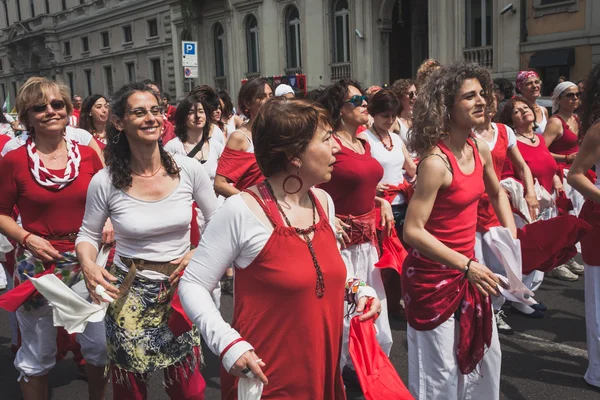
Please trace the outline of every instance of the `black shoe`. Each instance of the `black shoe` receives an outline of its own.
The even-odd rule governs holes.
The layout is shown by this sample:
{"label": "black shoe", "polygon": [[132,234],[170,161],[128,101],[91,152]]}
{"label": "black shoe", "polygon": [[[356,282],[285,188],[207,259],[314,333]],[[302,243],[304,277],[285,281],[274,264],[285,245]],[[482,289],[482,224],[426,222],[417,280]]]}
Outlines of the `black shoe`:
{"label": "black shoe", "polygon": [[529,306],[535,310],[540,311],[542,312],[547,311],[547,306],[544,304],[540,302],[540,303],[535,304],[531,306]]}
{"label": "black shoe", "polygon": [[543,318],[544,316],[543,312],[536,310],[533,312],[528,314],[519,310],[514,307],[511,307],[511,311],[514,313],[530,318],[537,319]]}
{"label": "black shoe", "polygon": [[233,276],[226,276],[222,278],[221,283],[221,289],[222,293],[233,294]]}

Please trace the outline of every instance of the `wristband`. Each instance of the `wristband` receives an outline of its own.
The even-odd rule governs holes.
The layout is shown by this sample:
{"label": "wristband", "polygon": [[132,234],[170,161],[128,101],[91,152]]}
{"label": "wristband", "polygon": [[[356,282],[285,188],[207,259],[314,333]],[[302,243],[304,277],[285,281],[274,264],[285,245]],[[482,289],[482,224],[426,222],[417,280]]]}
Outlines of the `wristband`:
{"label": "wristband", "polygon": [[240,338],[237,339],[233,341],[228,345],[227,344],[226,348],[221,352],[220,357],[221,362],[223,358],[227,351],[236,344],[242,341],[244,341],[244,339],[240,337]]}
{"label": "wristband", "polygon": [[27,246],[27,241],[26,243],[27,239],[33,234],[30,232],[28,232],[24,237],[22,240],[21,245],[22,243],[22,247],[26,248]]}
{"label": "wristband", "polygon": [[473,260],[471,259],[470,258],[466,265],[466,268],[464,272],[464,276],[466,277],[469,271],[470,267],[471,264]]}

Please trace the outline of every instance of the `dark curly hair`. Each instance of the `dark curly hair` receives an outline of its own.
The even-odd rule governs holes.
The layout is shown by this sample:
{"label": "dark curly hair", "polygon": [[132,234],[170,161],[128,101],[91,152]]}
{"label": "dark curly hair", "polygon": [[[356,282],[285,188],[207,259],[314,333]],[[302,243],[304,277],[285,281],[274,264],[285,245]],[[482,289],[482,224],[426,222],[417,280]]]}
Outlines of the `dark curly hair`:
{"label": "dark curly hair", "polygon": [[94,134],[97,130],[94,124],[93,119],[90,114],[93,107],[98,100],[102,98],[108,102],[108,99],[102,95],[98,94],[94,94],[87,97],[83,100],[80,112],[80,116],[78,122],[78,127],[87,131]]}
{"label": "dark curly hair", "polygon": [[531,110],[534,117],[533,125],[534,130],[537,129],[537,117],[535,113],[533,104],[528,100],[522,96],[518,95],[519,96],[514,96],[509,99],[503,108],[499,116],[499,122],[504,124],[514,129],[513,116],[515,105],[518,103],[523,103],[528,106]]}
{"label": "dark curly hair", "polygon": [[403,111],[402,106],[402,97],[408,93],[410,87],[414,85],[416,86],[416,82],[412,79],[398,79],[391,85],[390,89],[399,100],[400,104],[398,111],[398,115]]}
{"label": "dark curly hair", "polygon": [[583,94],[580,114],[581,127],[579,131],[579,137],[582,141],[586,132],[600,117],[600,64],[597,64],[592,70],[585,82],[585,89]]}
{"label": "dark curly hair", "polygon": [[420,154],[429,151],[441,141],[449,136],[450,122],[450,114],[454,106],[455,100],[465,80],[470,79],[477,79],[483,90],[486,103],[486,113],[490,114],[490,106],[493,102],[493,83],[487,70],[475,63],[460,61],[444,65],[432,74],[420,91],[413,112],[413,125],[408,134],[409,149]]}
{"label": "dark curly hair", "polygon": [[203,135],[201,141],[202,145],[208,140],[211,128],[209,111],[210,109],[207,102],[202,98],[194,96],[188,96],[184,99],[183,99],[177,108],[175,115],[175,126],[174,131],[177,137],[184,143],[188,141],[187,122],[190,111],[193,111],[194,115],[197,115],[197,104],[200,103],[205,111],[206,117],[206,123],[203,129]]}
{"label": "dark curly hair", "polygon": [[306,150],[318,127],[330,129],[332,124],[329,114],[326,110],[313,102],[302,99],[288,99],[284,97],[276,97],[267,101],[261,108],[252,125],[254,151],[258,165],[264,176],[268,177],[286,170],[289,161],[292,157],[299,156]]}
{"label": "dark curly hair", "polygon": [[514,96],[514,91],[515,87],[511,81],[505,78],[497,78],[493,80],[494,85],[498,86],[499,90],[503,94],[505,99],[509,99]]}
{"label": "dark curly hair", "polygon": [[362,95],[364,93],[360,85],[357,81],[349,79],[342,79],[324,88],[321,92],[317,99],[317,102],[330,113],[333,123],[334,130],[338,131],[342,123],[341,116],[341,110],[344,105],[345,98],[350,86],[356,87]]}
{"label": "dark curly hair", "polygon": [[[127,137],[116,128],[112,122],[107,126],[107,145],[104,151],[105,160],[112,183],[116,188],[121,189],[132,186],[131,167],[131,151]],[[128,111],[128,98],[137,92],[146,92],[151,94],[155,97],[158,106],[160,100],[157,95],[147,84],[140,82],[135,82],[123,86],[114,94],[111,100],[112,110],[112,116],[120,120],[126,117]],[[162,164],[168,174],[176,176],[179,172],[179,168],[169,154],[164,149],[160,138],[158,144]]]}

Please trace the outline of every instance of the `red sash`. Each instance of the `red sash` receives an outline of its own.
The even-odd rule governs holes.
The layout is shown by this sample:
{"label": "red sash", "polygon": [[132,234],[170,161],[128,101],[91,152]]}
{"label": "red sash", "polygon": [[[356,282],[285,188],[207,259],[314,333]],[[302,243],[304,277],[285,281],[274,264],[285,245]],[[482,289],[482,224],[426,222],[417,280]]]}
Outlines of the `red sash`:
{"label": "red sash", "polygon": [[581,238],[581,245],[583,261],[588,265],[593,266],[600,266],[600,250],[594,246],[599,246],[600,230],[600,204],[594,202],[590,200],[586,200],[580,212],[579,217],[587,222],[591,226],[591,230]]}
{"label": "red sash", "polygon": [[346,232],[350,238],[350,242],[346,244],[348,246],[370,242],[378,249],[378,245],[376,231],[376,207],[367,213],[359,216],[335,214],[337,215],[335,216],[350,226],[350,230]]}
{"label": "red sash", "polygon": [[264,181],[264,177],[258,166],[254,153],[236,150],[225,147],[218,164],[216,174],[223,176],[233,182],[236,189],[240,191]]}
{"label": "red sash", "polygon": [[467,374],[473,371],[484,356],[485,349],[490,347],[492,335],[492,312],[489,297],[483,297],[474,286],[470,284],[461,272],[438,263],[421,257],[415,250],[409,253],[404,263],[401,281],[407,319],[412,328],[422,331],[433,330],[447,320],[454,313],[458,311],[457,321],[460,327],[459,340],[456,352],[459,368],[462,374]]}

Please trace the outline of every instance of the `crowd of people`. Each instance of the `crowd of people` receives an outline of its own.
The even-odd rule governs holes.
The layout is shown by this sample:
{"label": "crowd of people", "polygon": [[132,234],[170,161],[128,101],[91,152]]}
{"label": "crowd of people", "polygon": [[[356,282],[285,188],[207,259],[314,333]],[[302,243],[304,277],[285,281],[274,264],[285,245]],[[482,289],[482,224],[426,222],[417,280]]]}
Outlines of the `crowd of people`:
{"label": "crowd of people", "polygon": [[[376,345],[387,358],[394,344],[389,318],[407,321],[409,392],[396,394],[398,399],[500,398],[501,350],[498,335],[513,333],[502,308],[506,300],[517,315],[543,319],[547,306],[531,297],[547,276],[572,282],[585,274],[585,303],[589,366],[584,379],[600,388],[600,259],[593,243],[600,237],[600,123],[600,64],[584,82],[561,81],[553,90],[551,111],[537,103],[543,83],[535,71],[520,71],[514,80],[492,79],[486,69],[473,63],[424,61],[415,78],[363,89],[358,81],[344,79],[303,94],[284,83],[274,87],[263,77],[242,84],[235,108],[228,93],[203,84],[195,88],[175,105],[156,83],[147,80],[125,85],[113,95],[72,96],[62,83],[39,77],[30,78],[18,91],[16,122],[0,112],[0,256],[9,289],[0,298],[0,306],[10,313],[12,341],[23,399],[47,399],[49,370],[70,350],[88,381],[89,399],[103,399],[110,380],[114,399],[147,399],[147,382],[152,372],[162,371],[166,393],[173,399],[204,399],[201,340],[220,358],[222,399],[234,399],[253,393],[264,398],[345,399],[345,381],[364,383],[361,362],[355,356],[354,318],[376,331]],[[79,317],[76,302],[45,294],[37,282],[53,274],[58,292],[72,293],[82,281],[89,292],[77,294],[103,307],[100,320],[84,317],[83,327],[74,335],[62,328],[53,309],[60,307]],[[221,295],[234,295],[233,320],[229,324],[219,312]],[[507,247],[515,257],[501,256]],[[580,252],[585,266],[574,261]]]}

